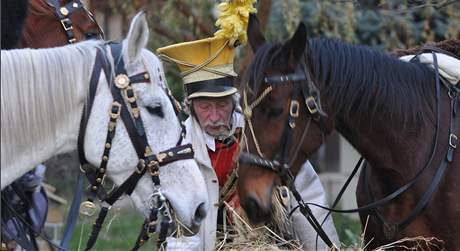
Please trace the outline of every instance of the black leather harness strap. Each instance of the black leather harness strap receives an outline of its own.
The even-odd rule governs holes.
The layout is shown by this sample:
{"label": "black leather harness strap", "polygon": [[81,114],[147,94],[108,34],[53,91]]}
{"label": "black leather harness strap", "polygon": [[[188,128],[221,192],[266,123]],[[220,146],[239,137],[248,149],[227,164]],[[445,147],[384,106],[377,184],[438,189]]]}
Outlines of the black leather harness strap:
{"label": "black leather harness strap", "polygon": [[[163,245],[170,225],[172,221],[166,199],[160,190],[159,167],[178,160],[192,159],[194,154],[191,144],[178,145],[165,151],[154,154],[148,142],[133,89],[131,84],[151,82],[149,74],[145,72],[128,77],[121,53],[122,48],[121,44],[111,43],[110,47],[112,56],[114,60],[114,67],[115,77],[112,76],[112,69],[106,58],[106,52],[101,50],[97,52],[89,90],[88,100],[83,113],[79,135],[78,148],[82,167],[88,163],[84,155],[84,138],[90,113],[94,100],[101,71],[105,74],[113,99],[109,113],[110,119],[104,149],[100,166],[95,170],[89,168],[84,170],[91,184],[89,199],[80,206],[80,213],[87,215],[91,215],[95,213],[96,208],[93,202],[97,196],[102,202],[102,206],[93,227],[85,249],[89,251],[94,245],[108,212],[113,204],[124,194],[131,195],[140,179],[148,172],[151,176],[154,187],[154,192],[151,197],[151,214],[156,216],[147,218],[143,228],[151,226],[144,231],[136,243],[134,250],[143,245],[139,241],[148,239],[154,231],[159,231],[158,245]],[[118,118],[121,118],[138,157],[139,161],[133,173],[120,185],[107,194],[102,185],[107,171],[107,165],[110,155],[110,150],[112,146],[112,141],[115,135]],[[156,219],[162,218],[158,228]],[[184,128],[181,134],[181,139],[185,134]],[[178,144],[183,140],[179,139]]]}
{"label": "black leather harness strap", "polygon": [[[428,187],[422,195],[417,204],[408,216],[404,219],[398,222],[392,222],[386,219],[381,212],[376,209],[373,210],[376,215],[384,225],[384,232],[388,240],[389,239],[393,239],[398,232],[404,230],[420,213],[427,205],[430,199],[437,189],[441,181],[444,176],[448,166],[453,160],[453,155],[456,148],[456,142],[457,136],[455,133],[456,119],[456,110],[458,106],[458,97],[460,97],[460,92],[452,85],[448,90],[448,95],[450,99],[449,128],[449,135],[448,144],[445,157],[436,171]],[[441,87],[436,54],[433,52],[439,52],[437,48],[430,47],[422,49],[421,53],[428,51],[433,54],[435,72],[436,84],[437,110],[437,119],[434,143],[432,154],[433,157],[437,148],[438,136],[440,121],[440,116],[441,112],[440,103],[441,98],[440,93],[440,89]],[[419,179],[420,175],[431,165],[433,158],[430,159],[425,166],[415,177],[410,183],[416,183]],[[366,169],[363,169],[364,185],[365,188],[369,188],[366,176]],[[373,196],[370,189],[366,189],[366,194],[369,200],[372,200]]]}

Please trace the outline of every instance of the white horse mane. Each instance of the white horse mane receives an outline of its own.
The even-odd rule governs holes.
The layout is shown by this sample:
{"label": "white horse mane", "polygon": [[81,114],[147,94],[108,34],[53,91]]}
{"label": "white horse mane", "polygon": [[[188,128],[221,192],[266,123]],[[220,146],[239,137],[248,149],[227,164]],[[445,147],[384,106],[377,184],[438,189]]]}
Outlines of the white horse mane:
{"label": "white horse mane", "polygon": [[[55,138],[59,125],[56,121],[62,121],[61,117],[75,110],[74,104],[79,102],[75,98],[81,96],[76,93],[83,93],[85,97],[88,89],[84,89],[74,83],[88,83],[90,76],[81,75],[82,72],[91,72],[95,56],[95,49],[103,42],[89,41],[75,45],[50,49],[28,49],[5,51],[1,51],[1,118],[2,122],[1,139],[1,166],[7,165],[12,162],[12,158],[25,149],[28,142],[40,142],[46,139]],[[61,84],[57,87],[49,84],[55,80],[56,76]],[[34,156],[34,151],[21,153]],[[8,83],[20,83],[19,85],[7,84]],[[14,72],[16,74],[5,74]]]}
{"label": "white horse mane", "polygon": [[[1,147],[1,183],[2,188],[9,184],[39,163],[45,161],[54,155],[75,149],[77,145],[77,137],[83,106],[87,100],[91,74],[98,49],[104,50],[109,47],[102,41],[88,41],[63,47],[48,49],[24,49],[1,52]],[[124,59],[127,75],[133,75],[148,71],[151,81],[136,83],[133,87],[148,142],[154,153],[174,147],[180,135],[180,125],[169,99],[162,89],[166,84],[162,65],[158,58],[152,53],[144,49],[148,40],[148,27],[145,15],[142,11],[134,17],[127,36],[123,41],[121,55]],[[119,185],[134,172],[139,159],[126,127],[121,120],[117,120],[115,135],[108,147],[106,141],[109,119],[108,112],[114,101],[110,89],[111,80],[106,81],[106,76],[101,72],[93,104],[88,121],[84,138],[84,154],[90,164],[97,166],[101,163],[104,149],[110,148],[110,158],[107,164],[107,175],[115,184]],[[161,188],[179,220],[186,226],[196,231],[205,216],[208,205],[208,198],[203,177],[196,162],[192,159],[173,161],[160,168]],[[137,208],[147,216],[151,197],[154,191],[151,179],[146,176],[140,179],[131,196]],[[153,114],[149,108],[160,106],[164,115]],[[105,58],[113,69],[114,61],[108,50]],[[114,78],[115,71],[111,71],[109,78]]]}

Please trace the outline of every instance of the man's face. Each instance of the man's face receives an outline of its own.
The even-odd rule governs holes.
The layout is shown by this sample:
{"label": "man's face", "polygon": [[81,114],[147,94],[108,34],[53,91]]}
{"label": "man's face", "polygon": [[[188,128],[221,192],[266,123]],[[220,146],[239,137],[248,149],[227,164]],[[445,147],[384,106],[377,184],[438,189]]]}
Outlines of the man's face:
{"label": "man's face", "polygon": [[202,129],[207,133],[212,136],[227,135],[230,129],[230,122],[231,116],[233,109],[233,105],[232,96],[216,98],[199,98],[193,99],[192,106],[198,120]]}

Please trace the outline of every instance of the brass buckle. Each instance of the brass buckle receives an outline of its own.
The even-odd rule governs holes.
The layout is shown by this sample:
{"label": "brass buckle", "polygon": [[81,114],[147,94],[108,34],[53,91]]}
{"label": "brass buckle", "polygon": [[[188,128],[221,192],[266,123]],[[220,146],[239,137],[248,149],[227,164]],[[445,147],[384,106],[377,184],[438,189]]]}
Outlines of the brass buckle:
{"label": "brass buckle", "polygon": [[285,186],[277,186],[278,193],[280,200],[282,203],[284,207],[288,208],[290,199],[290,194],[289,189]]}
{"label": "brass buckle", "polygon": [[138,107],[134,107],[133,109],[132,107],[132,111],[133,117],[137,119],[138,117],[139,119],[140,113],[140,109]]}
{"label": "brass buckle", "polygon": [[293,118],[297,118],[299,115],[299,108],[300,106],[298,101],[296,100],[291,100],[290,109],[290,114]]}
{"label": "brass buckle", "polygon": [[[112,119],[117,119],[119,116],[121,112],[121,104],[116,101],[114,101],[111,106],[109,110],[109,114]],[[115,112],[113,112],[113,108],[116,107],[117,107],[117,111]]]}
{"label": "brass buckle", "polygon": [[[74,29],[73,28],[73,27],[71,23],[71,20],[69,18],[65,18],[61,20],[60,19],[61,24],[66,32],[67,31]],[[70,26],[69,27],[67,22],[70,22]]]}
{"label": "brass buckle", "polygon": [[110,121],[109,124],[108,129],[111,133],[115,128],[116,126],[116,122]]}
{"label": "brass buckle", "polygon": [[449,137],[449,144],[451,147],[455,149],[457,146],[456,141],[457,143],[458,138],[455,134],[451,133]]}
{"label": "brass buckle", "polygon": [[[309,97],[305,99],[306,106],[309,111],[312,115],[318,112],[317,105],[315,98],[312,96]],[[313,102],[314,106],[315,107],[310,107],[310,102]]]}
{"label": "brass buckle", "polygon": [[151,161],[150,161],[147,165],[149,172],[151,176],[159,176],[159,161],[153,160]]}
{"label": "brass buckle", "polygon": [[[136,100],[136,96],[132,87],[131,86],[127,86],[124,91],[126,96],[127,101],[130,103],[134,103]],[[131,93],[132,95],[128,94]]]}

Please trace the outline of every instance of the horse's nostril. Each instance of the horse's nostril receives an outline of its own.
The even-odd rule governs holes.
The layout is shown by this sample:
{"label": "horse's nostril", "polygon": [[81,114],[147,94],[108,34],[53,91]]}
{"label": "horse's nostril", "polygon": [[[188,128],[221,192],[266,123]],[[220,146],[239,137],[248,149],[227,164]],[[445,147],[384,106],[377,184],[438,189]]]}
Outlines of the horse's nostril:
{"label": "horse's nostril", "polygon": [[205,206],[205,203],[201,203],[197,208],[195,212],[194,218],[194,222],[196,226],[197,225],[201,224],[202,220],[206,217],[207,213]]}
{"label": "horse's nostril", "polygon": [[249,197],[241,202],[242,206],[248,211],[254,211],[254,212],[258,210],[259,208],[257,201],[253,198]]}
{"label": "horse's nostril", "polygon": [[270,211],[263,208],[260,205],[256,199],[252,197],[247,197],[241,201],[241,206],[242,206],[251,222],[256,224],[261,223],[267,221],[270,217]]}

